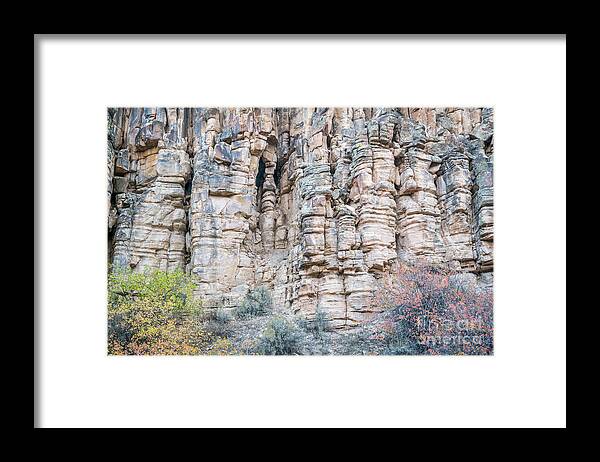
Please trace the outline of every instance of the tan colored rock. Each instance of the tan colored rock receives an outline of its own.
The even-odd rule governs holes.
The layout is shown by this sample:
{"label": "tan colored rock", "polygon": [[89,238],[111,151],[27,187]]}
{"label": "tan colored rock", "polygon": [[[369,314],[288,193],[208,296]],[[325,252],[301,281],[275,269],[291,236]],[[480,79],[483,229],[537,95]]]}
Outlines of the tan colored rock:
{"label": "tan colored rock", "polygon": [[186,259],[185,238],[188,220],[184,205],[184,187],[191,173],[186,137],[187,132],[183,125],[184,110],[149,109],[118,109],[115,118],[124,121],[120,128],[123,133],[123,143],[127,142],[128,148],[119,150],[115,162],[113,185],[117,215],[112,251],[112,262],[115,267],[129,266],[136,271],[152,268],[167,270],[184,267]]}
{"label": "tan colored rock", "polygon": [[277,310],[294,312],[311,320],[317,310],[324,311],[335,327],[350,327],[370,318],[375,309],[369,303],[378,280],[392,270],[396,261],[422,261],[450,266],[490,283],[493,267],[493,122],[491,108],[130,108],[109,110],[109,143],[107,156],[110,259],[115,266],[129,266],[138,272],[148,267],[169,270],[182,267],[196,276],[196,295],[208,301],[226,296],[234,305],[251,288],[263,284],[271,289]]}

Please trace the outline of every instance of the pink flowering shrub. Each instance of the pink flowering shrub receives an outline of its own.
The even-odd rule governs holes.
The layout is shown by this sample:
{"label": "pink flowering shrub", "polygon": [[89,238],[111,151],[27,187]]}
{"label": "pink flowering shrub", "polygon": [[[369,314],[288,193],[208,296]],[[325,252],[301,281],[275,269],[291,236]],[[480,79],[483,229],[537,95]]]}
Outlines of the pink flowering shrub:
{"label": "pink flowering shrub", "polygon": [[492,289],[479,287],[475,284],[461,283],[459,277],[453,277],[454,273],[442,268],[427,266],[413,266],[402,263],[393,274],[385,279],[383,286],[375,295],[373,303],[390,309],[389,315],[381,325],[378,337],[386,343],[386,354],[477,355],[488,355],[493,353],[493,304]]}

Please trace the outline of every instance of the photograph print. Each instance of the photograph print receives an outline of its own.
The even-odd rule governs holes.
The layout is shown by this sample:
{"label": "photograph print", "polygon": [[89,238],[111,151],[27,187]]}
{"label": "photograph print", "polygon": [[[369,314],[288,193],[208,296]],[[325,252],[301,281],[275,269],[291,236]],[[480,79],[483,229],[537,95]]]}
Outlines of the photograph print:
{"label": "photograph print", "polygon": [[108,355],[493,355],[493,152],[493,108],[484,107],[272,107],[142,107],[112,107],[107,110]]}

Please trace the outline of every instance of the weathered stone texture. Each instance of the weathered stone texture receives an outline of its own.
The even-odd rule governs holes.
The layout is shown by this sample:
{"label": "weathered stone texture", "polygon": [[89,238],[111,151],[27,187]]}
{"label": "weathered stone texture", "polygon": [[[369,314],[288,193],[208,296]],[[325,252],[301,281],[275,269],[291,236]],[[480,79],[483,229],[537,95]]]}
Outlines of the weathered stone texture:
{"label": "weathered stone texture", "polygon": [[111,207],[116,218],[112,240],[112,263],[116,266],[129,266],[138,270],[148,267],[166,270],[184,267],[186,255],[185,235],[188,221],[184,203],[184,187],[191,174],[189,155],[186,150],[188,131],[186,110],[180,109],[147,108],[143,109],[117,109],[109,126],[114,125],[117,132],[123,134],[114,143],[112,147],[115,153],[112,183],[112,198]]}
{"label": "weathered stone texture", "polygon": [[325,312],[336,327],[352,326],[370,317],[369,301],[377,281],[399,261],[419,261],[447,265],[489,281],[493,270],[493,121],[491,108],[130,108],[109,110],[108,179],[110,260],[114,266],[129,266],[138,272],[147,267],[167,270],[183,268],[197,276],[197,295],[208,301],[226,296],[234,305],[252,286],[265,285],[272,289],[276,307],[312,317],[317,309]]}

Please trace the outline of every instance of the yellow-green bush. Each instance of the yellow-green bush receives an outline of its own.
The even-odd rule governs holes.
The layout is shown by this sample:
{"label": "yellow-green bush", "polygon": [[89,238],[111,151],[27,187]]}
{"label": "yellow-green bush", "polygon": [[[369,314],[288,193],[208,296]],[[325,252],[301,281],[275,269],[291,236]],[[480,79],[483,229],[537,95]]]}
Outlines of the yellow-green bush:
{"label": "yellow-green bush", "polygon": [[239,353],[237,351],[229,339],[221,337],[215,340],[211,345],[207,352],[208,355],[217,355],[221,356],[228,355],[234,355]]}
{"label": "yellow-green bush", "polygon": [[200,320],[201,304],[191,296],[194,285],[190,276],[181,271],[168,272],[160,271],[150,271],[143,273],[134,273],[129,270],[120,269],[109,274],[108,287],[108,354],[125,355],[183,355],[198,354],[209,340],[209,336],[202,329]]}

